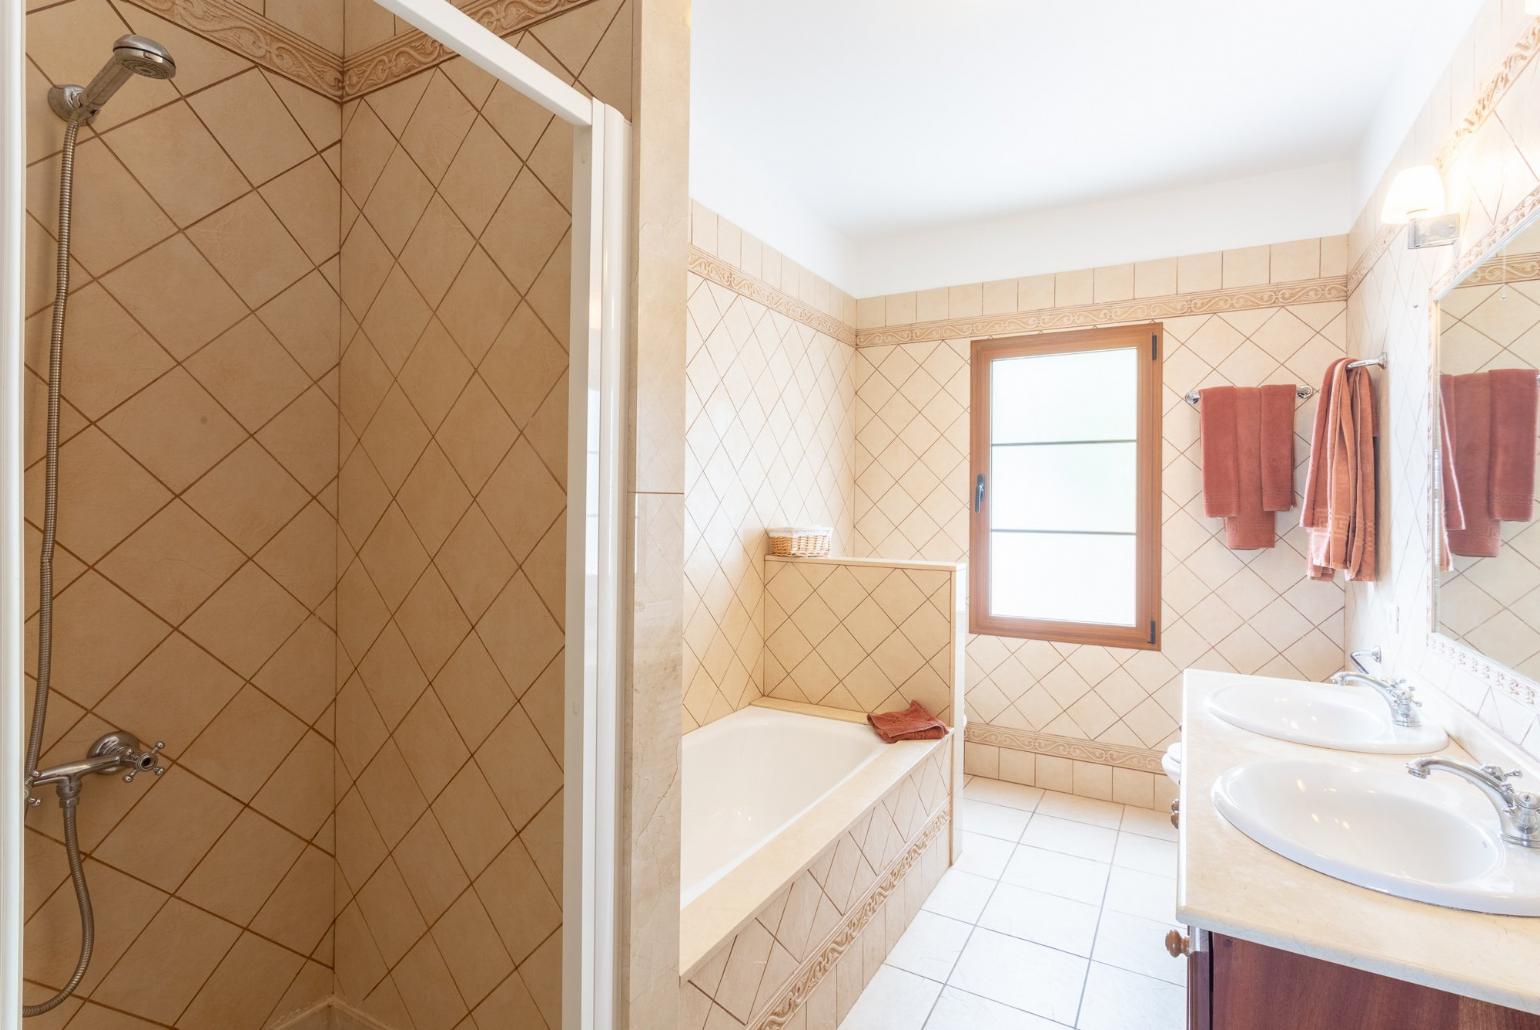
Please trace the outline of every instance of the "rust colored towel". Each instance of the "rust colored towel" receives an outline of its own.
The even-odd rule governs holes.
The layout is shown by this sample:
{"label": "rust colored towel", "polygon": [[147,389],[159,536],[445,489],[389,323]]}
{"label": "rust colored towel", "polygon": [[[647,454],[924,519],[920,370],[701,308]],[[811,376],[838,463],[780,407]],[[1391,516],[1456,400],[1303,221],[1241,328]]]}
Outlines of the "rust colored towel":
{"label": "rust colored towel", "polygon": [[1293,421],[1298,391],[1296,384],[1274,384],[1260,387],[1260,409],[1262,505],[1267,512],[1287,511],[1294,505],[1293,471],[1294,467],[1294,442]]}
{"label": "rust colored towel", "polygon": [[1293,507],[1293,414],[1296,386],[1290,384],[1250,388],[1218,387],[1200,392],[1200,423],[1205,515],[1225,518],[1226,545],[1237,550],[1270,548],[1277,542],[1272,513]]}
{"label": "rust colored towel", "polygon": [[1312,446],[1300,523],[1308,532],[1309,553],[1308,568],[1311,578],[1330,580],[1340,568],[1350,580],[1373,580],[1376,570],[1377,544],[1376,540],[1377,490],[1375,447],[1377,416],[1371,378],[1366,370],[1349,370],[1346,358],[1330,364],[1318,397],[1318,408],[1312,434]]}
{"label": "rust colored towel", "polygon": [[1540,397],[1535,371],[1531,369],[1498,369],[1490,372],[1491,417],[1491,469],[1489,477],[1489,502],[1492,516],[1503,521],[1530,521],[1533,517],[1537,401]]}
{"label": "rust colored towel", "polygon": [[1449,527],[1449,546],[1453,554],[1472,557],[1492,557],[1498,554],[1500,543],[1500,522],[1491,514],[1490,489],[1493,412],[1492,408],[1491,377],[1483,372],[1452,377],[1450,395],[1452,399],[1451,428],[1453,439],[1453,469],[1462,502],[1461,512],[1463,525],[1459,528]]}
{"label": "rust colored towel", "polygon": [[917,701],[913,701],[906,710],[883,713],[869,713],[867,719],[884,743],[891,743],[903,740],[918,740],[939,739],[947,734],[947,728]]}
{"label": "rust colored towel", "polygon": [[1440,396],[1439,415],[1441,492],[1444,517],[1440,525],[1439,569],[1446,572],[1453,568],[1449,533],[1465,528],[1463,499],[1455,469],[1456,436],[1454,426],[1453,376],[1445,374],[1439,376]]}

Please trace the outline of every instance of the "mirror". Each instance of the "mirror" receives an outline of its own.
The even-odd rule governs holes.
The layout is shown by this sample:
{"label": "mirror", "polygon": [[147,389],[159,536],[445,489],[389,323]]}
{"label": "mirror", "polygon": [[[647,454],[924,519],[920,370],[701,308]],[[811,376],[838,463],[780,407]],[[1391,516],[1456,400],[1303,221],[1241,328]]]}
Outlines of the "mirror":
{"label": "mirror", "polygon": [[1434,414],[1435,552],[1438,561],[1435,630],[1526,676],[1540,679],[1540,521],[1536,521],[1536,408],[1540,393],[1540,224],[1534,221],[1521,229],[1439,299],[1438,374],[1432,408]]}

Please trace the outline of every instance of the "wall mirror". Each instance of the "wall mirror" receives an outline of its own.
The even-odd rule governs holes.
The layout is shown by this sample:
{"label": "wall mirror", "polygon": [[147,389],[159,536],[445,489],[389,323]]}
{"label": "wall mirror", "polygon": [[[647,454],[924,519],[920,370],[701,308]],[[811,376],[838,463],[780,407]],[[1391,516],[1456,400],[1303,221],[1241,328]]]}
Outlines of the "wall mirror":
{"label": "wall mirror", "polygon": [[1529,678],[1540,679],[1540,523],[1536,492],[1537,439],[1536,408],[1540,390],[1540,220],[1531,220],[1439,298],[1437,366],[1433,388],[1435,576],[1434,630]]}

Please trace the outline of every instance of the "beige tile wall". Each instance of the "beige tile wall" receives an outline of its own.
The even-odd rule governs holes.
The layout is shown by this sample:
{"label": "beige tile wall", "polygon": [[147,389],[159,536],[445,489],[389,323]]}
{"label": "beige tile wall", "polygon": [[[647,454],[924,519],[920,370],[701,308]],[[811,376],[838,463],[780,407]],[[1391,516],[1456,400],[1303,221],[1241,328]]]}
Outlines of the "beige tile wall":
{"label": "beige tile wall", "polygon": [[[1333,277],[1340,297],[1343,240],[1334,238],[1130,266],[1127,275],[1104,269],[859,302],[868,325],[883,311],[883,329],[934,335],[922,325],[901,325],[899,317],[963,319],[942,329],[989,335],[987,320],[974,323],[988,294],[993,315],[1015,309],[1053,324],[1108,324],[1156,317],[1165,325],[1162,565],[1162,651],[1135,651],[978,635],[968,641],[965,684],[971,737],[994,729],[1056,738],[1042,770],[1056,788],[1112,798],[1112,765],[1131,759],[1149,773],[1154,753],[1178,737],[1181,674],[1188,666],[1319,680],[1342,665],[1342,586],[1308,580],[1296,512],[1278,514],[1279,543],[1272,550],[1232,552],[1222,543],[1221,523],[1202,514],[1197,411],[1181,399],[1191,389],[1224,384],[1319,383],[1327,364],[1346,350],[1346,314],[1343,300],[1279,304],[1277,276]],[[855,552],[885,558],[966,561],[968,547],[970,336],[857,348]],[[1302,401],[1295,416],[1297,479],[1302,478],[1314,402]],[[1036,762],[1011,757],[1011,780],[1035,782]],[[1145,281],[1152,289],[1206,291],[1201,300],[1187,293],[1133,298]],[[1002,774],[1007,760],[982,757],[980,761]],[[1076,788],[1075,759],[1088,768]],[[1166,314],[1196,308],[1218,313]],[[1076,741],[1106,746],[1077,750]],[[1144,796],[1143,779],[1129,789]]]}
{"label": "beige tile wall", "polygon": [[953,698],[964,630],[958,622],[962,576],[957,569],[889,566],[875,563],[765,558],[764,696],[866,713],[900,709],[917,700],[946,724],[954,724]]}
{"label": "beige tile wall", "polygon": [[[685,562],[684,595],[685,637],[682,724],[686,731],[737,710],[763,694],[765,529],[790,524],[828,525],[834,528],[833,554],[848,553],[852,538],[854,454],[854,348],[830,334],[831,323],[819,329],[788,314],[819,302],[838,310],[831,287],[803,273],[696,204],[692,221],[693,261],[705,256],[711,260],[690,274],[686,347]],[[794,281],[800,295],[787,294],[782,287]],[[828,311],[814,309],[833,324]]]}
{"label": "beige tile wall", "polygon": [[[1356,355],[1388,354],[1389,366],[1382,379],[1381,418],[1389,454],[1381,469],[1380,583],[1349,589],[1349,646],[1383,646],[1390,671],[1439,690],[1531,756],[1540,760],[1540,710],[1535,681],[1511,668],[1442,646],[1429,634],[1432,573],[1430,542],[1431,439],[1429,433],[1430,342],[1436,331],[1431,297],[1540,209],[1540,155],[1534,130],[1540,111],[1540,71],[1530,58],[1540,47],[1540,22],[1527,15],[1520,0],[1488,0],[1430,97],[1386,177],[1361,214],[1353,230],[1349,336]],[[1407,250],[1403,230],[1378,223],[1383,196],[1396,169],[1437,159],[1442,163],[1450,202],[1464,219],[1460,243],[1451,249]]]}
{"label": "beige tile wall", "polygon": [[[446,1030],[469,1018],[479,1027],[560,1025],[563,639],[571,131],[512,90],[456,59],[349,102],[344,109],[342,293],[347,341],[342,356],[339,587],[337,986],[339,995],[390,1027]],[[607,20],[547,21],[513,42],[555,74],[628,110],[629,66],[614,68],[614,54],[629,62],[630,6],[613,4]]]}
{"label": "beige tile wall", "polygon": [[[96,953],[80,995],[32,1026],[257,1026],[331,993],[332,793],[334,683],[339,106],[126,2],[74,0],[38,7],[28,17],[27,481],[29,610],[36,610],[48,308],[51,301],[60,123],[43,104],[47,83],[89,77],[115,38],[133,30],[165,41],[181,69],[174,82],[130,81],[82,139],[77,153],[74,280],[65,346],[54,686],[44,761],[78,758],[96,736],[115,725],[166,743],[170,769],[161,779],[95,779],[84,788],[80,822],[97,919]],[[27,999],[62,983],[74,963],[80,927],[60,839],[58,808],[50,791],[27,821]],[[36,616],[28,621],[29,651],[35,651]]]}
{"label": "beige tile wall", "polygon": [[737,932],[681,977],[680,1030],[732,1030],[743,1027],[804,1027],[808,1030],[835,1030],[949,865],[950,741],[945,741],[782,888]]}

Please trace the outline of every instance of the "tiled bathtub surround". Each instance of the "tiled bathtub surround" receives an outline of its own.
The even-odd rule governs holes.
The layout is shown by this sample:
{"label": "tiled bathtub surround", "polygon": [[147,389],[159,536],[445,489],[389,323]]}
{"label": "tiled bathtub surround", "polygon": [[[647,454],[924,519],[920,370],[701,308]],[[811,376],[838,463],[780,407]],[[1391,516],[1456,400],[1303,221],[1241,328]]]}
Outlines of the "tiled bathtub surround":
{"label": "tiled bathtub surround", "polygon": [[957,725],[955,700],[960,694],[965,589],[961,567],[939,563],[895,563],[853,559],[765,559],[765,696],[864,713],[898,710],[917,700],[945,724]]}
{"label": "tiled bathtub surround", "polygon": [[[1190,666],[1321,679],[1342,664],[1342,587],[1308,580],[1295,512],[1278,515],[1279,547],[1265,551],[1231,552],[1223,543],[1221,523],[1202,512],[1197,411],[1181,399],[1191,389],[1224,384],[1318,383],[1328,363],[1346,350],[1342,241],[1341,237],[861,301],[856,371],[856,554],[966,561],[969,511],[969,343],[976,336],[1155,318],[1165,326],[1162,601],[1162,651],[1133,651],[986,636],[971,637],[967,646],[966,687],[972,768],[989,775],[1147,805],[1158,781],[1158,752],[1178,735],[1181,670]],[[1296,412],[1298,472],[1302,476],[1314,403],[1306,400]]]}
{"label": "tiled bathtub surround", "polygon": [[682,943],[694,955],[682,964],[680,1023],[682,1030],[730,1030],[737,1027],[835,1030],[945,872],[951,860],[950,826],[953,814],[950,793],[953,735],[934,743],[925,757],[826,846],[812,862],[769,891],[768,900],[718,943],[705,948],[693,945],[687,933]]}
{"label": "tiled bathtub surround", "polygon": [[[168,770],[162,778],[92,778],[82,793],[81,827],[97,921],[96,953],[80,994],[38,1025],[255,1027],[331,994],[332,807],[335,585],[339,105],[128,3],[70,0],[28,14],[27,461],[29,611],[36,612],[45,394],[61,122],[45,108],[46,85],[91,76],[117,36],[134,31],[164,40],[180,66],[174,81],[133,80],[81,139],[76,163],[73,291],[65,339],[54,690],[44,763],[79,758],[97,735],[115,726],[167,744]],[[73,968],[80,930],[51,789],[26,823],[27,1001],[50,995]],[[28,648],[36,649],[36,616],[27,623]]]}
{"label": "tiled bathtub surround", "polygon": [[[1480,262],[1488,250],[1540,208],[1540,156],[1533,128],[1540,116],[1540,69],[1531,58],[1540,50],[1540,25],[1518,0],[1488,0],[1433,93],[1376,194],[1366,205],[1351,235],[1353,291],[1349,301],[1350,337],[1356,355],[1389,354],[1389,367],[1381,379],[1382,460],[1381,465],[1382,522],[1379,584],[1353,585],[1349,592],[1353,647],[1383,646],[1389,671],[1439,689],[1533,760],[1540,760],[1540,710],[1534,681],[1430,635],[1432,569],[1430,496],[1432,443],[1429,430],[1430,344],[1436,333],[1432,296],[1458,274]],[[1440,159],[1449,197],[1464,219],[1460,243],[1452,248],[1416,251],[1406,249],[1403,230],[1378,224],[1378,215],[1392,174],[1400,168]]]}
{"label": "tiled bathtub surround", "polygon": [[687,731],[744,707],[767,691],[763,663],[765,627],[763,566],[768,527],[797,524],[827,525],[834,528],[833,553],[849,551],[854,505],[854,348],[830,333],[845,335],[820,305],[837,311],[854,305],[830,302],[832,289],[695,204],[687,325],[684,609],[685,624],[683,728]]}

